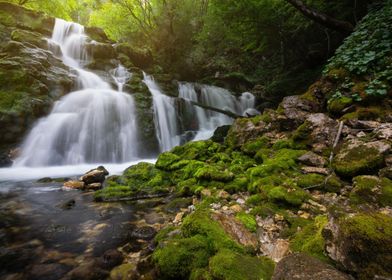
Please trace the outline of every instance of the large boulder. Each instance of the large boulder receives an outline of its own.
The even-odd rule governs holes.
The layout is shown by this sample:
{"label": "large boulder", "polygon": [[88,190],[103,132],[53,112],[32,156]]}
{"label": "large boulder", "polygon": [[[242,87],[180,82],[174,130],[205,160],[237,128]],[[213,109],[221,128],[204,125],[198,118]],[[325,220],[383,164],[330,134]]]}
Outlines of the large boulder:
{"label": "large boulder", "polygon": [[87,185],[98,183],[102,184],[105,180],[106,176],[110,173],[102,166],[100,166],[95,169],[93,169],[85,173],[80,179],[82,181]]}
{"label": "large boulder", "polygon": [[333,161],[333,169],[340,175],[346,177],[353,177],[357,175],[367,174],[371,174],[380,168],[382,168],[385,163],[385,155],[391,150],[391,145],[385,141],[380,141],[366,142],[357,139],[353,139],[345,142]]}
{"label": "large boulder", "polygon": [[323,236],[325,240],[325,249],[330,258],[337,262],[344,269],[354,274],[360,279],[386,279],[392,276],[392,217],[379,213],[358,213],[354,215],[344,215],[340,217],[331,217],[328,224],[323,231]]}
{"label": "large boulder", "polygon": [[351,278],[347,275],[339,271],[335,268],[328,264],[324,263],[317,259],[302,253],[296,253],[288,256],[281,260],[277,265],[274,272],[272,279],[275,280],[332,280],[350,280]]}

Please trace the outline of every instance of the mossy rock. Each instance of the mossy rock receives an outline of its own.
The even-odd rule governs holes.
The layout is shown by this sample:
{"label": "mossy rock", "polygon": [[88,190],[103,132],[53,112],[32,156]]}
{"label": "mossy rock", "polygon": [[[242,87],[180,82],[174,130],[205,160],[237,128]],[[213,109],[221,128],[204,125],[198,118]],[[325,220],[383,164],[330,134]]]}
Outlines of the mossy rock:
{"label": "mossy rock", "polygon": [[332,166],[336,173],[344,177],[354,177],[355,175],[368,174],[372,173],[384,165],[384,157],[385,153],[389,150],[391,146],[385,142],[379,141],[367,143],[358,141],[354,141],[352,142],[345,143],[333,160]]}
{"label": "mossy rock", "polygon": [[221,250],[220,252],[210,259],[209,266],[210,272],[214,279],[237,280],[248,280],[271,279],[274,269],[275,265],[273,261],[265,257],[260,258],[241,254],[227,250]]}
{"label": "mossy rock", "polygon": [[293,187],[290,188],[281,186],[276,187],[272,187],[266,186],[263,189],[266,193],[269,201],[276,203],[280,203],[285,204],[291,206],[298,207],[303,203],[309,198],[309,194],[301,189]]}
{"label": "mossy rock", "polygon": [[353,273],[359,280],[372,279],[377,275],[384,278],[392,277],[392,217],[378,213],[359,213],[352,216],[343,216],[329,222],[332,223],[323,232],[323,236],[326,241],[326,249],[332,259],[336,260],[346,270]]}
{"label": "mossy rock", "polygon": [[208,266],[208,261],[210,257],[214,252],[209,241],[205,236],[199,235],[194,235],[193,237],[169,240],[164,243],[160,243],[160,247],[155,250],[152,257],[153,261],[159,269],[160,279],[188,279],[192,271],[201,268]]}
{"label": "mossy rock", "polygon": [[236,217],[248,230],[252,232],[256,232],[257,227],[257,223],[255,218],[253,215],[245,213],[246,212],[241,212],[237,213]]}
{"label": "mossy rock", "polygon": [[328,106],[327,106],[329,113],[333,114],[334,115],[340,115],[342,114],[344,109],[353,104],[353,102],[352,98],[344,96],[342,96],[338,98],[330,99],[328,102]]}
{"label": "mossy rock", "polygon": [[297,184],[299,187],[307,189],[308,188],[321,188],[323,185],[325,180],[325,176],[323,175],[313,173],[309,174],[301,175],[297,180]]}
{"label": "mossy rock", "polygon": [[97,191],[94,195],[95,201],[132,200],[160,196],[167,194],[171,185],[171,181],[166,173],[156,168],[153,164],[143,162],[130,167],[125,170],[122,176],[113,177],[107,181],[108,186],[101,190]]}
{"label": "mossy rock", "polygon": [[215,165],[206,165],[203,167],[198,169],[195,173],[195,177],[200,180],[214,181],[225,182],[229,182],[233,180],[234,176],[234,174],[226,169],[224,170]]}
{"label": "mossy rock", "polygon": [[354,187],[350,194],[350,201],[353,205],[370,204],[374,204],[382,206],[392,206],[392,181],[387,178],[381,178],[374,176],[358,176],[354,178],[353,177]]}
{"label": "mossy rock", "polygon": [[160,154],[158,158],[156,163],[156,167],[165,170],[173,170],[170,167],[172,164],[180,160],[181,158],[178,156],[174,154],[169,152],[165,152],[165,153]]}
{"label": "mossy rock", "polygon": [[322,231],[326,224],[327,224],[328,220],[326,216],[317,216],[314,221],[310,223],[305,226],[298,232],[294,236],[290,241],[290,248],[295,252],[303,252],[313,256],[323,261],[328,261],[329,259],[324,251],[324,247],[325,243],[322,235]]}

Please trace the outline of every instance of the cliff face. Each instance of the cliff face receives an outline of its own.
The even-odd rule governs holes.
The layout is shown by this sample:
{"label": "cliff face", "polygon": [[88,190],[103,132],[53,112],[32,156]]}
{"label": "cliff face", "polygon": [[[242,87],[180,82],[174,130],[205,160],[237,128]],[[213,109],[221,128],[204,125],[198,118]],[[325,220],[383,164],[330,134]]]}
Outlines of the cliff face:
{"label": "cliff face", "polygon": [[53,102],[72,88],[74,77],[69,69],[49,51],[46,38],[50,38],[54,23],[54,19],[7,3],[0,3],[0,124],[2,131],[0,138],[0,149],[7,149],[20,141],[26,131],[37,118],[47,113]]}

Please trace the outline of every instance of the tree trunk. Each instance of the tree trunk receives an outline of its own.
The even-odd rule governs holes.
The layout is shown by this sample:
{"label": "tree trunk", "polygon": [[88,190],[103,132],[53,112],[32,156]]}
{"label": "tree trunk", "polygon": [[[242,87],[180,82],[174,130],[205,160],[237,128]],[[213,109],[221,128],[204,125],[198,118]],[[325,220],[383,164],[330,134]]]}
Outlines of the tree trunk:
{"label": "tree trunk", "polygon": [[306,17],[326,27],[337,31],[344,34],[349,34],[353,31],[354,27],[352,24],[346,21],[342,21],[331,17],[325,14],[319,12],[311,8],[306,6],[301,0],[285,0],[292,5],[297,9]]}

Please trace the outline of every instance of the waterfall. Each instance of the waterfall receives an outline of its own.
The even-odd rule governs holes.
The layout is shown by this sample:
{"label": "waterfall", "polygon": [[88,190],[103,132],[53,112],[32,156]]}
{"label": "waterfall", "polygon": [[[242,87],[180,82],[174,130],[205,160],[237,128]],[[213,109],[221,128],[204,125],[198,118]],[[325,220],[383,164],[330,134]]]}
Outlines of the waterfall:
{"label": "waterfall", "polygon": [[131,73],[128,72],[126,68],[121,65],[120,64],[117,68],[111,71],[110,72],[117,85],[118,89],[118,91],[123,92],[124,85],[130,80],[132,76]]}
{"label": "waterfall", "polygon": [[178,133],[177,115],[175,106],[174,99],[162,93],[162,91],[152,77],[143,72],[144,78],[144,82],[148,88],[152,95],[153,100],[154,120],[156,134],[160,147],[160,151],[163,152],[169,150],[175,146],[180,145],[180,137]]}
{"label": "waterfall", "polygon": [[[255,97],[250,93],[243,93],[238,101],[228,90],[218,87],[199,84],[185,83],[179,83],[179,97],[189,101],[196,102],[211,107],[228,111],[242,115],[250,109],[254,108]],[[217,127],[231,124],[233,119],[224,114],[210,110],[206,110],[199,106],[192,106],[195,113],[198,129],[193,140],[202,140],[210,138]]]}
{"label": "waterfall", "polygon": [[117,163],[130,161],[137,158],[137,129],[134,100],[131,95],[121,92],[122,88],[130,74],[120,67],[112,72],[119,91],[112,90],[109,84],[96,74],[83,68],[89,60],[85,45],[88,38],[85,34],[84,27],[78,24],[56,19],[52,37],[49,43],[54,53],[59,55],[63,62],[78,73],[78,90],[68,94],[56,102],[50,114],[38,121],[23,143],[20,157],[15,161],[14,166],[41,166],[92,163],[116,162]]}

